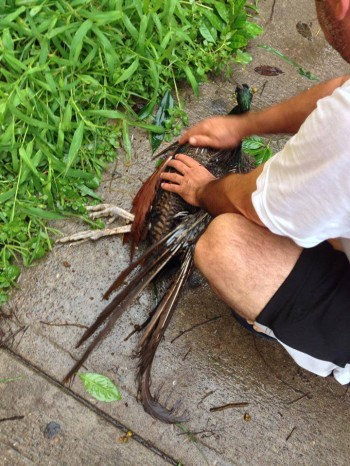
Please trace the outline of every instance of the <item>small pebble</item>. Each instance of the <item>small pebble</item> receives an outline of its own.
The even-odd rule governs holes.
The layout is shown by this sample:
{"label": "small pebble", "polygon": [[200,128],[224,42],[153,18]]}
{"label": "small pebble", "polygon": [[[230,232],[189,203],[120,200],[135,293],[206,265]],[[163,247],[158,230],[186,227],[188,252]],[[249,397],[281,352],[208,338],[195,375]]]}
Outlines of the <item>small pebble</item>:
{"label": "small pebble", "polygon": [[61,430],[61,426],[57,423],[53,421],[47,424],[44,431],[44,437],[51,440],[52,439],[56,437],[60,432]]}

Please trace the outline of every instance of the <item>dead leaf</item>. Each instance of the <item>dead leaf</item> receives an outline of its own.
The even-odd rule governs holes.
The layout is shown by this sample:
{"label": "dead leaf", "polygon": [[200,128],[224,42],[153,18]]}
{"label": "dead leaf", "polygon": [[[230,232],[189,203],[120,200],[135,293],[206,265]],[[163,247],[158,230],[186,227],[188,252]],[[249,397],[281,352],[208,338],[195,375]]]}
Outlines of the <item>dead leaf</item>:
{"label": "dead leaf", "polygon": [[276,76],[283,73],[283,72],[280,68],[272,66],[267,65],[263,65],[255,68],[254,67],[254,71],[261,75],[266,76]]}
{"label": "dead leaf", "polygon": [[305,23],[301,21],[300,21],[296,24],[296,28],[299,34],[303,36],[305,38],[311,41],[313,36],[312,33],[310,26],[310,24]]}

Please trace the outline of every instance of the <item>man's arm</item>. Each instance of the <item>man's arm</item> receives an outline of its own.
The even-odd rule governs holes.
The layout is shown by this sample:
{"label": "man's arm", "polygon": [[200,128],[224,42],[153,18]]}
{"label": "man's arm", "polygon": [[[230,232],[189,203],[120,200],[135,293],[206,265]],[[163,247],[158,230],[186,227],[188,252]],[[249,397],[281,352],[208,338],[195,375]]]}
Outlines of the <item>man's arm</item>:
{"label": "man's arm", "polygon": [[[205,120],[192,128],[180,139],[180,144],[188,141],[192,144],[200,146],[208,146],[220,148],[229,148],[238,145],[242,138],[252,134],[283,133],[295,133],[316,106],[318,100],[329,95],[350,78],[350,74],[318,85],[282,103],[261,111],[253,112],[238,116],[216,117]],[[252,195],[256,188],[256,182],[264,166],[259,167],[247,174],[232,174],[220,179],[216,179],[203,167],[191,158],[183,154],[178,154],[175,159],[169,162],[169,166],[175,168],[175,173],[165,172],[161,175],[163,180],[162,188],[178,194],[190,204],[202,207],[214,216],[224,213],[233,212],[240,213],[261,226],[262,223],[257,215],[252,203]]]}
{"label": "man's arm", "polygon": [[252,195],[256,188],[256,181],[263,169],[261,165],[247,174],[231,174],[219,179],[214,180],[201,187],[198,191],[198,198],[200,206],[214,217],[223,213],[238,213],[242,215],[246,218],[261,226],[264,226],[257,214],[252,203]]}
{"label": "man's arm", "polygon": [[228,148],[236,146],[245,137],[252,135],[279,133],[296,133],[304,121],[315,108],[318,100],[332,94],[336,88],[342,85],[346,80],[350,79],[350,74],[321,83],[298,95],[281,103],[264,110],[253,112],[249,112],[243,115],[235,116],[226,116],[209,118],[190,128],[180,139],[180,145],[189,142],[193,145],[200,146],[207,146],[217,148]]}

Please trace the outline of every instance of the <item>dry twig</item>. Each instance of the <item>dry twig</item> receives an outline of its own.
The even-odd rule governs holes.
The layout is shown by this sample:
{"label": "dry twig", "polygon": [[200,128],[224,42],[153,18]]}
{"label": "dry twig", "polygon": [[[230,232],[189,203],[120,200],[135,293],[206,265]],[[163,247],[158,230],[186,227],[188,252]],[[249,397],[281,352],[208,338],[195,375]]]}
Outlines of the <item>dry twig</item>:
{"label": "dry twig", "polygon": [[180,332],[171,342],[172,343],[185,334],[193,330],[198,327],[208,323],[212,322],[221,318],[223,316],[217,316],[212,318],[211,318],[203,322],[198,323],[194,325],[188,329],[185,330]]}
{"label": "dry twig", "polygon": [[234,403],[229,403],[225,405],[221,406],[215,407],[210,408],[210,412],[216,412],[226,410],[226,409],[237,408],[247,407],[250,404],[247,402],[238,402]]}

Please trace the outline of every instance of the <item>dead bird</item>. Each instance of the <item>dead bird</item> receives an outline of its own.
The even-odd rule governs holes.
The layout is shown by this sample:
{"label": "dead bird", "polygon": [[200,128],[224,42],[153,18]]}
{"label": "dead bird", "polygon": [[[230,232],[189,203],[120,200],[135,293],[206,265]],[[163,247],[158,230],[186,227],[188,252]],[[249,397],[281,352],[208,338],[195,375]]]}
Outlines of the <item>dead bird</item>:
{"label": "dead bird", "polygon": [[[139,360],[137,377],[139,398],[146,412],[165,423],[174,423],[187,421],[187,417],[175,414],[178,406],[169,409],[160,403],[157,396],[151,394],[150,388],[152,363],[159,344],[163,337],[175,310],[178,299],[194,267],[193,258],[194,247],[197,240],[204,231],[211,219],[210,215],[203,210],[189,205],[176,194],[165,191],[160,188],[160,174],[165,170],[173,170],[166,165],[177,153],[184,153],[192,157],[209,170],[217,177],[221,177],[231,172],[247,172],[253,167],[250,159],[242,155],[241,145],[229,150],[222,150],[194,147],[188,144],[182,145],[175,143],[162,152],[163,160],[161,164],[142,186],[134,198],[132,212],[135,216],[131,231],[127,237],[131,250],[132,258],[139,242],[147,238],[151,245],[138,259],[134,260],[116,279],[103,296],[107,300],[111,293],[120,289],[118,293],[81,337],[76,347],[80,346],[98,330],[103,323],[105,325],[64,379],[64,383],[69,382],[92,352],[112,330],[116,322],[126,309],[176,256],[179,264],[170,285],[165,291],[162,298],[153,310],[150,318],[140,327],[144,332],[138,344],[137,353]],[[249,110],[252,98],[252,94],[248,85],[236,87],[237,105],[229,114],[240,114]]]}

